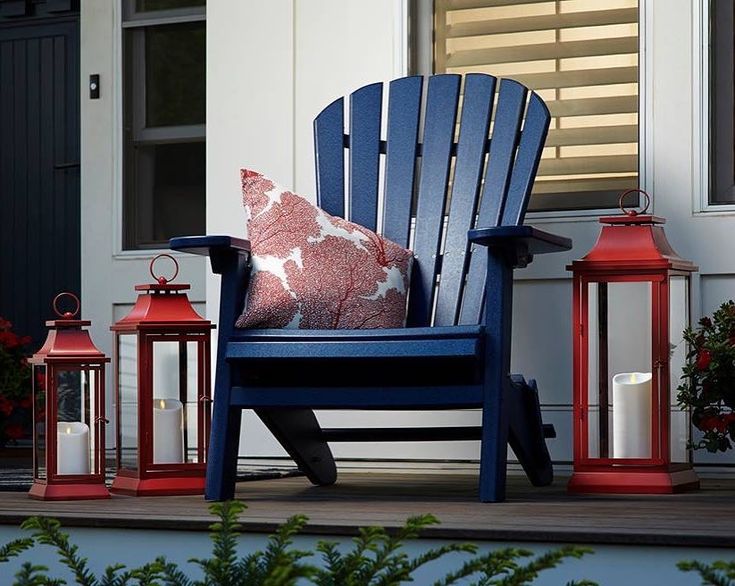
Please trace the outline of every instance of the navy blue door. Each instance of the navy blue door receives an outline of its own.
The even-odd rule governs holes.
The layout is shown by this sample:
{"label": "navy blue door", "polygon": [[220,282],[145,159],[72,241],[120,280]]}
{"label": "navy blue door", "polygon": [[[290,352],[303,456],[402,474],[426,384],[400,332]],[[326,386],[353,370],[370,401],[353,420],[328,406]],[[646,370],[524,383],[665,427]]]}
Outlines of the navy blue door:
{"label": "navy blue door", "polygon": [[[79,20],[77,11],[62,9],[61,13],[41,12],[35,3],[4,2],[6,9],[0,3],[0,314],[14,323],[19,333],[32,335],[35,349],[45,336],[44,320],[52,318],[50,303],[56,293],[63,290],[80,293],[80,231]],[[11,7],[28,13],[12,13]]]}

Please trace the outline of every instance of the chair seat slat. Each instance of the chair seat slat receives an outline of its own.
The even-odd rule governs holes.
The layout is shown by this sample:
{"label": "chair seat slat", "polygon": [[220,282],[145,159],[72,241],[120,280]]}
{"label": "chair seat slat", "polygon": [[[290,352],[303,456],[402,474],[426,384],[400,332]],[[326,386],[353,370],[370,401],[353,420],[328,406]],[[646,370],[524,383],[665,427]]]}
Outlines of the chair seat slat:
{"label": "chair seat slat", "polygon": [[365,340],[351,341],[335,341],[325,342],[281,340],[252,342],[241,341],[228,343],[226,353],[227,360],[240,359],[284,358],[293,360],[315,358],[328,358],[336,360],[343,358],[353,359],[358,358],[375,359],[380,358],[467,357],[478,356],[482,341],[478,338],[449,338],[447,339],[428,339],[409,342],[400,339],[394,340],[379,340],[371,342]]}

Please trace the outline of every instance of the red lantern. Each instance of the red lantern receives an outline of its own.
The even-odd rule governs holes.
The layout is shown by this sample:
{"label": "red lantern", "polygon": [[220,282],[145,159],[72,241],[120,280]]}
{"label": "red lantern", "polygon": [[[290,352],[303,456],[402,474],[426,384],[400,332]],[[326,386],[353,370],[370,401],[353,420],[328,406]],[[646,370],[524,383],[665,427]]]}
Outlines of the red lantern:
{"label": "red lantern", "polygon": [[[115,335],[114,363],[117,442],[117,473],[111,488],[113,492],[136,495],[202,494],[204,489],[205,463],[210,424],[210,338],[213,325],[199,316],[184,293],[190,286],[186,284],[171,284],[178,273],[178,263],[171,255],[163,254],[153,259],[149,268],[156,283],[136,286],[135,290],[141,292],[131,312],[111,327]],[[173,278],[156,277],[153,271],[154,262],[161,257],[169,258],[176,265]]]}
{"label": "red lantern", "polygon": [[[105,363],[110,361],[93,343],[87,330],[83,329],[92,322],[75,319],[80,307],[79,299],[71,293],[61,293],[53,300],[53,307],[59,319],[46,322],[49,332],[44,345],[29,361],[33,368],[33,462],[34,477],[29,497],[47,500],[96,499],[110,496],[105,484],[105,450],[104,437]],[[76,309],[72,312],[60,312],[58,302],[65,296],[75,301]]]}
{"label": "red lantern", "polygon": [[574,447],[574,473],[568,485],[569,492],[622,493],[669,493],[698,487],[699,482],[691,463],[689,414],[672,405],[687,352],[681,333],[689,323],[690,274],[698,269],[689,261],[679,257],[668,242],[662,227],[666,220],[645,213],[650,200],[642,190],[646,203],[642,214],[623,208],[623,199],[632,189],[619,198],[624,215],[600,218],[603,227],[597,243],[585,257],[572,263],[573,279],[574,408],[573,415]]}

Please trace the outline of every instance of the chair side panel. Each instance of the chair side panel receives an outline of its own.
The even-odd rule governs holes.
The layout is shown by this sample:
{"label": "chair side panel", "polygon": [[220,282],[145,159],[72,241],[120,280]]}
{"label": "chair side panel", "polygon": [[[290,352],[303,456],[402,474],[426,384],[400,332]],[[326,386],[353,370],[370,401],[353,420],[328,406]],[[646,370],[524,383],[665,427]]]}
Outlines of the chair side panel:
{"label": "chair side panel", "polygon": [[423,79],[420,75],[393,80],[390,85],[387,126],[383,219],[383,236],[405,247],[409,244],[411,220],[411,211],[415,182],[416,159],[418,151],[418,135]]}
{"label": "chair side panel", "polygon": [[488,143],[488,133],[496,84],[496,78],[483,74],[469,74],[465,78],[461,120],[445,242],[434,322],[435,325],[454,325],[457,319],[469,256],[467,233],[474,225],[481,180],[484,169]]}
{"label": "chair side panel", "polygon": [[317,117],[314,121],[314,130],[317,200],[317,204],[329,213],[344,218],[344,98],[339,98],[326,107]]}
{"label": "chair side panel", "polygon": [[434,76],[429,79],[427,97],[417,209],[414,248],[415,257],[408,311],[407,326],[429,325],[431,319],[437,270],[439,265],[439,251],[455,127],[461,76],[452,74]]}
{"label": "chair side panel", "polygon": [[382,98],[383,83],[376,83],[361,88],[350,95],[349,180],[349,204],[348,215],[349,219],[372,230],[377,228],[377,209],[379,170]]}

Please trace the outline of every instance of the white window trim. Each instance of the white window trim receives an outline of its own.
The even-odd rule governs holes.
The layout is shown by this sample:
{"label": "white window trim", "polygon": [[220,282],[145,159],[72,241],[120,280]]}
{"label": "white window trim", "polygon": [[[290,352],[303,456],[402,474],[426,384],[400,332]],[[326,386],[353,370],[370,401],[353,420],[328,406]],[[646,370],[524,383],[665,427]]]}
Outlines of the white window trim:
{"label": "white window trim", "polygon": [[692,49],[693,109],[692,150],[693,162],[692,209],[694,216],[712,216],[735,215],[735,204],[713,204],[709,203],[710,187],[710,167],[713,162],[710,155],[710,43],[709,34],[710,4],[709,0],[698,0],[692,3]]}

